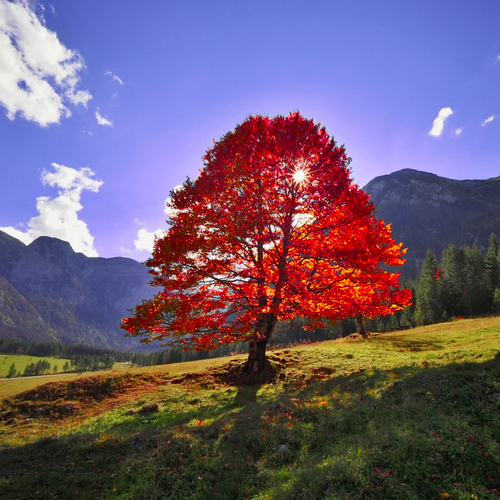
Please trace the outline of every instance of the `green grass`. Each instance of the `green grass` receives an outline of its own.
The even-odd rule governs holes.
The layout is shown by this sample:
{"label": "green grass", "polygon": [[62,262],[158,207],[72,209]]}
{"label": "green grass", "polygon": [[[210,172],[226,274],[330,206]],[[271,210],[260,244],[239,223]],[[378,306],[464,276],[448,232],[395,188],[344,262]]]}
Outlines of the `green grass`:
{"label": "green grass", "polygon": [[0,378],[6,377],[9,371],[10,366],[14,363],[17,371],[23,373],[26,367],[27,366],[32,363],[36,364],[39,361],[45,359],[51,364],[51,373],[53,373],[53,367],[57,365],[57,373],[62,372],[63,365],[67,362],[69,363],[69,360],[49,357],[41,357],[22,355],[16,355],[0,354]]}
{"label": "green grass", "polygon": [[494,499],[500,494],[500,317],[455,322],[372,337],[369,341],[353,338],[276,351],[268,355],[277,372],[274,384],[246,385],[238,375],[243,357],[141,369],[119,369],[105,374],[42,385],[4,398],[0,407],[0,489],[3,498],[142,499],[330,499]]}

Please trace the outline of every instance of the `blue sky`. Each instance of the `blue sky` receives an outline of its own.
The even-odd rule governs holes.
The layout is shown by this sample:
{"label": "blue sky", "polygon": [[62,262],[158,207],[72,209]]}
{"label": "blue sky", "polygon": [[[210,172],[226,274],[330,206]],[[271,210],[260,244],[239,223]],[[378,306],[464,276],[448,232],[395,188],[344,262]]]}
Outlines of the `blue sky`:
{"label": "blue sky", "polygon": [[41,234],[63,238],[88,256],[148,258],[153,232],[166,229],[164,207],[169,191],[189,177],[197,177],[203,153],[212,143],[252,114],[278,115],[298,110],[305,116],[323,124],[352,158],[352,177],[361,187],[377,176],[409,167],[456,179],[487,178],[500,176],[500,3],[492,1],[375,0],[149,0],[141,3],[124,0],[61,0],[41,1],[0,0],[0,228],[28,243]]}

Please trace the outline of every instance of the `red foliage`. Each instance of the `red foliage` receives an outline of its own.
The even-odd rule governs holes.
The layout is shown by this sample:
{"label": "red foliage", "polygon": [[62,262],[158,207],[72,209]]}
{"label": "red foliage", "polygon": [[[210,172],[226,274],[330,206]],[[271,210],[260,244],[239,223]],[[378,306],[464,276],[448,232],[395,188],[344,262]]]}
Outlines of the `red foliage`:
{"label": "red foliage", "polygon": [[405,250],[392,239],[390,226],[376,219],[370,198],[350,180],[350,159],[321,126],[297,113],[272,118],[253,115],[207,150],[199,177],[193,182],[188,179],[180,190],[171,193],[170,228],[164,237],[157,240],[152,256],[147,263],[154,278],[152,284],[161,288],[156,297],[137,306],[134,316],[124,319],[123,327],[131,335],[144,337],[141,342],[159,340],[201,350],[232,342],[269,337],[276,320],[289,319],[299,315],[310,319],[310,327],[319,326],[324,319],[337,321],[352,316],[370,317],[395,313],[410,303],[411,291],[399,288],[399,274],[387,271],[388,267],[403,265]]}

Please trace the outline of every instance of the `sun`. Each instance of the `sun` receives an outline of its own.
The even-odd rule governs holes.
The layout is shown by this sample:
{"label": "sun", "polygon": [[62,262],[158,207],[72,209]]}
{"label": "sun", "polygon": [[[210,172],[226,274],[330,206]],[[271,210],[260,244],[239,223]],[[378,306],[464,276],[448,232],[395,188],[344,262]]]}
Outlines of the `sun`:
{"label": "sun", "polygon": [[293,179],[295,183],[299,184],[305,181],[307,177],[307,173],[305,170],[301,169],[296,169],[293,175]]}

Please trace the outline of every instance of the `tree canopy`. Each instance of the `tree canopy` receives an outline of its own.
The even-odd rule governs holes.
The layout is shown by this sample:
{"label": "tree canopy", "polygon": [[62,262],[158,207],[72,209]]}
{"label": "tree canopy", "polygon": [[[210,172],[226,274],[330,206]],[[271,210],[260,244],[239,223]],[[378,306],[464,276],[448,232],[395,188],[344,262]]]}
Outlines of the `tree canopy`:
{"label": "tree canopy", "polygon": [[391,314],[411,303],[411,291],[399,288],[399,274],[388,269],[404,264],[402,244],[393,242],[390,225],[377,219],[370,199],[350,178],[349,159],[343,146],[339,146],[323,127],[295,112],[287,116],[268,117],[251,116],[215,143],[204,156],[204,165],[195,181],[187,180],[181,188],[171,193],[168,232],[156,241],[152,256],[147,262],[153,277],[152,284],[159,288],[157,295],[137,306],[134,315],[124,319],[123,327],[130,335],[143,337],[141,343],[155,340],[201,350],[236,341],[250,341],[249,370],[262,371],[265,367],[265,347],[278,320],[300,316],[308,319],[311,329],[327,320],[335,321],[354,316],[370,317]]}

